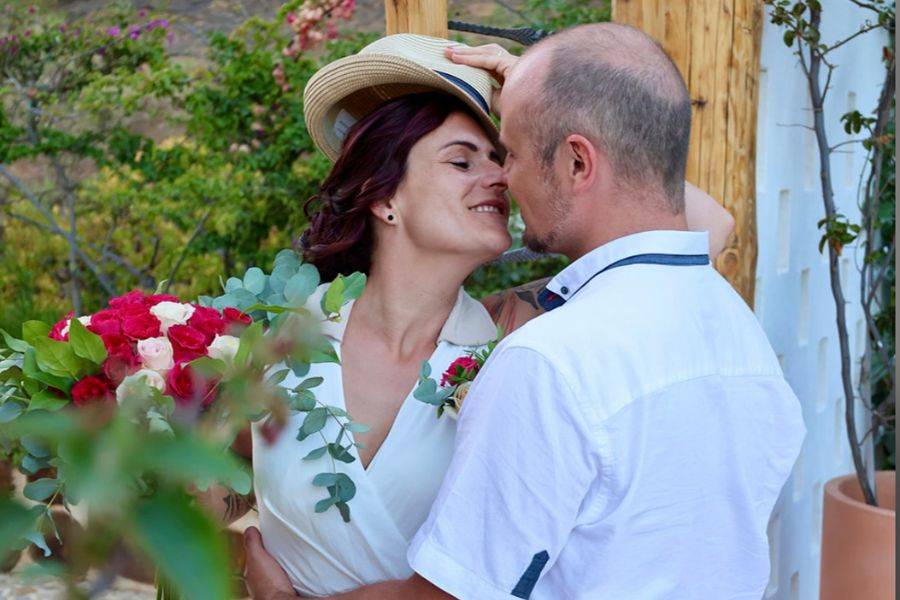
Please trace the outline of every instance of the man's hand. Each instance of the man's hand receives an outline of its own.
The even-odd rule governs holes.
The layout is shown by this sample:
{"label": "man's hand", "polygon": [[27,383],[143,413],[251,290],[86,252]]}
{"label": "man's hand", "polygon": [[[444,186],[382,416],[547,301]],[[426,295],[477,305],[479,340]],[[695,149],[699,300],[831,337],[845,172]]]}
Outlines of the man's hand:
{"label": "man's hand", "polygon": [[[489,72],[502,86],[511,69],[519,59],[497,44],[489,44],[475,47],[470,47],[462,45],[450,46],[445,49],[445,56],[453,62],[483,69]],[[492,105],[496,108],[498,90],[495,90]]]}
{"label": "man's hand", "polygon": [[246,563],[244,575],[246,586],[253,600],[284,600],[297,597],[288,577],[276,560],[265,550],[259,530],[255,527],[248,527],[244,533],[244,541],[246,557]]}

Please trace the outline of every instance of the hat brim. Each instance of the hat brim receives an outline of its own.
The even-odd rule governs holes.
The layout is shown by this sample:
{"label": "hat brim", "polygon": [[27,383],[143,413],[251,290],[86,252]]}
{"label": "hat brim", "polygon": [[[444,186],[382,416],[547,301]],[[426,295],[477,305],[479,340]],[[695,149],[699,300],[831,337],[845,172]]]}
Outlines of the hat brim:
{"label": "hat brim", "polygon": [[374,53],[354,55],[340,59],[322,68],[309,81],[304,92],[304,115],[308,130],[316,146],[334,161],[339,157],[343,138],[335,131],[340,113],[345,112],[354,120],[359,120],[389,100],[405,95],[435,91],[442,91],[458,98],[469,107],[478,118],[493,143],[499,148],[499,135],[495,124],[479,102],[460,87],[432,70],[404,57]]}

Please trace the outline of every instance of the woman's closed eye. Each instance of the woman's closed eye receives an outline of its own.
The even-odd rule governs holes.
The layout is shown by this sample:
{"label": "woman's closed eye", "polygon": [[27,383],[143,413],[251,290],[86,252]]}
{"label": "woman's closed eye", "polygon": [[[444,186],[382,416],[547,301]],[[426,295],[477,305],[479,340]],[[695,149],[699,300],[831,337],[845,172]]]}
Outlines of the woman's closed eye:
{"label": "woman's closed eye", "polygon": [[463,160],[453,160],[455,161],[450,161],[450,165],[451,164],[462,170],[468,170],[470,166],[470,162]]}

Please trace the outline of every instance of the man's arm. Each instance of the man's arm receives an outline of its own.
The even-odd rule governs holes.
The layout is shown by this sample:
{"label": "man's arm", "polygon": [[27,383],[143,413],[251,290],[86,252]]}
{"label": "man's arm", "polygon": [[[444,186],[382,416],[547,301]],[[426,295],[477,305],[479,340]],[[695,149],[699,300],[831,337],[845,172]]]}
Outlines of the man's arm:
{"label": "man's arm", "polygon": [[[298,597],[285,572],[274,558],[265,550],[260,533],[255,527],[249,527],[244,534],[246,556],[245,577],[246,586],[253,600],[294,600]],[[331,597],[331,600],[381,600],[414,598],[418,600],[446,600],[454,598],[415,573],[410,579],[381,582]]]}

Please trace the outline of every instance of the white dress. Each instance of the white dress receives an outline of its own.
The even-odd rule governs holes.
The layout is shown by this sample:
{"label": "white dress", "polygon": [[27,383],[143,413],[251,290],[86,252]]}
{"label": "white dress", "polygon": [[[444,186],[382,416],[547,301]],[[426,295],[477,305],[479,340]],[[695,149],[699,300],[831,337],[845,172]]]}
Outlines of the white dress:
{"label": "white dress", "polygon": [[[436,408],[413,398],[411,388],[388,434],[365,470],[353,448],[357,460],[349,464],[337,462],[337,469],[348,474],[357,486],[357,494],[349,503],[352,521],[345,523],[334,506],[323,513],[314,513],[315,502],[328,497],[325,488],[311,485],[315,474],[332,470],[328,456],[307,461],[301,459],[323,443],[318,434],[299,442],[295,437],[305,414],[294,414],[274,444],[268,445],[258,431],[262,421],[253,425],[253,467],[260,528],[266,550],[283,566],[297,592],[304,596],[328,596],[383,580],[404,579],[412,575],[406,556],[409,543],[426,518],[452,456],[457,422],[446,416],[436,418]],[[438,377],[455,359],[486,344],[496,336],[496,328],[485,308],[461,289],[456,303],[442,329],[436,349],[429,360],[433,377]],[[314,364],[306,377],[322,376],[325,382],[314,390],[318,400],[346,409],[340,364]],[[344,306],[339,323],[326,322],[323,329],[340,356],[343,333],[353,303]],[[336,437],[339,428],[331,419],[322,433],[331,441]],[[291,373],[282,385],[294,388],[300,381]]]}

